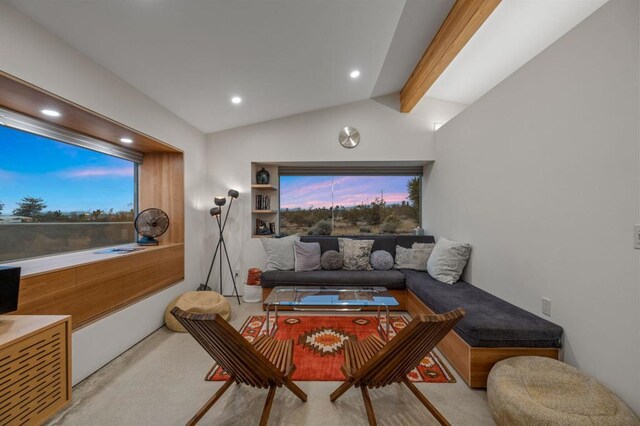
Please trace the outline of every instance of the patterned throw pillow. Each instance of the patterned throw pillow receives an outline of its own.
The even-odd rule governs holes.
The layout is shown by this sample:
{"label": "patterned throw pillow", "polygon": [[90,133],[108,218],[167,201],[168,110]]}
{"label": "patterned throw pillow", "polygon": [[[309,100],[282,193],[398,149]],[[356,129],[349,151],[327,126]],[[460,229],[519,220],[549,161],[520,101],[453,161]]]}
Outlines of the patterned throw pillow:
{"label": "patterned throw pillow", "polygon": [[350,270],[372,270],[370,263],[370,256],[374,241],[372,240],[351,240],[345,239],[343,247],[343,269]]}
{"label": "patterned throw pillow", "polygon": [[338,270],[342,269],[343,265],[343,258],[342,254],[334,250],[329,250],[322,254],[321,259],[321,263],[322,269],[327,270]]}
{"label": "patterned throw pillow", "polygon": [[266,270],[280,270],[284,271],[289,270],[294,270],[295,265],[294,244],[295,241],[299,241],[299,236],[294,235],[282,238],[262,238],[261,241],[268,259]]}
{"label": "patterned throw pillow", "polygon": [[394,265],[394,260],[392,256],[389,252],[382,250],[378,250],[371,253],[370,263],[374,270],[389,270],[393,269]]}
{"label": "patterned throw pillow", "polygon": [[412,244],[412,248],[415,249],[429,249],[431,252],[435,246],[435,243],[419,243],[415,242]]}
{"label": "patterned throw pillow", "polygon": [[425,247],[415,248],[415,243],[413,248],[409,249],[401,246],[396,246],[395,269],[407,269],[419,271],[427,271],[427,263],[433,249],[433,244],[430,248]]}
{"label": "patterned throw pillow", "polygon": [[471,246],[466,243],[462,243],[451,241],[443,237],[439,238],[427,263],[427,271],[434,279],[447,284],[453,284],[458,281],[469,258],[471,250]]}
{"label": "patterned throw pillow", "polygon": [[348,238],[338,238],[339,253],[344,254],[344,242],[347,241],[351,241],[354,239]]}

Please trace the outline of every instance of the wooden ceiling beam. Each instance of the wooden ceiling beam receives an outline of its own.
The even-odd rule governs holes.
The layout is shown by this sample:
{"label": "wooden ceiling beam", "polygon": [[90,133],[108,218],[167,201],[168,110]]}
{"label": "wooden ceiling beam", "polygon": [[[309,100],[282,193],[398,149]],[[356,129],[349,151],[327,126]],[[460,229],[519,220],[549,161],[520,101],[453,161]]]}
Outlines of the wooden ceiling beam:
{"label": "wooden ceiling beam", "polygon": [[425,52],[405,84],[400,94],[401,106],[401,112],[410,112],[444,71],[502,0],[457,0]]}

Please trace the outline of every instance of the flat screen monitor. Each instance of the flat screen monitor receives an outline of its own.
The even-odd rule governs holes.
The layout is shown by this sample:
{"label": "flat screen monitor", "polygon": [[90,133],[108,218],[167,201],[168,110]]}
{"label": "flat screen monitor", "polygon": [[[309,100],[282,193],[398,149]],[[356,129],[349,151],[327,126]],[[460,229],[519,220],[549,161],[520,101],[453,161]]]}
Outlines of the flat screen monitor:
{"label": "flat screen monitor", "polygon": [[21,267],[6,267],[0,266],[0,314],[16,311],[18,308],[18,301]]}

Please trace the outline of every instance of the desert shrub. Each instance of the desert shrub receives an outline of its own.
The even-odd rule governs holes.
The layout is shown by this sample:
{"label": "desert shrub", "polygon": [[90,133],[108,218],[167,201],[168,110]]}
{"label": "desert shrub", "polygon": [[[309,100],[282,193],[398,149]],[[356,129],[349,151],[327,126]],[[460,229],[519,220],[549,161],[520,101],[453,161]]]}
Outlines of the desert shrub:
{"label": "desert shrub", "polygon": [[366,234],[372,232],[370,227],[366,226],[363,226],[359,229],[360,233]]}
{"label": "desert shrub", "polygon": [[394,233],[396,232],[399,225],[400,225],[400,221],[394,214],[387,216],[381,226],[380,229],[382,233]]}
{"label": "desert shrub", "polygon": [[308,232],[308,235],[324,235],[329,236],[332,232],[332,226],[330,220],[321,220],[316,223],[313,226]]}

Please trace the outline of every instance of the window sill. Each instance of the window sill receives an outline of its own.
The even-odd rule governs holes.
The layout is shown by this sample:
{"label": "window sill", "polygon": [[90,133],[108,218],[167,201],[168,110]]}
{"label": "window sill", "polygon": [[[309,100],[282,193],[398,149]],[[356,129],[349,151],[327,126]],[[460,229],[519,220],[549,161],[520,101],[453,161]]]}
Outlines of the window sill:
{"label": "window sill", "polygon": [[[2,266],[10,266],[21,267],[21,278],[26,278],[87,265],[136,255],[183,245],[182,243],[162,243],[157,246],[150,246],[142,247],[135,244],[117,245],[119,246],[97,248],[89,250],[42,257],[7,263],[2,263]],[[140,247],[144,249],[128,253],[95,253],[98,251],[110,248],[122,248],[124,247]]]}

